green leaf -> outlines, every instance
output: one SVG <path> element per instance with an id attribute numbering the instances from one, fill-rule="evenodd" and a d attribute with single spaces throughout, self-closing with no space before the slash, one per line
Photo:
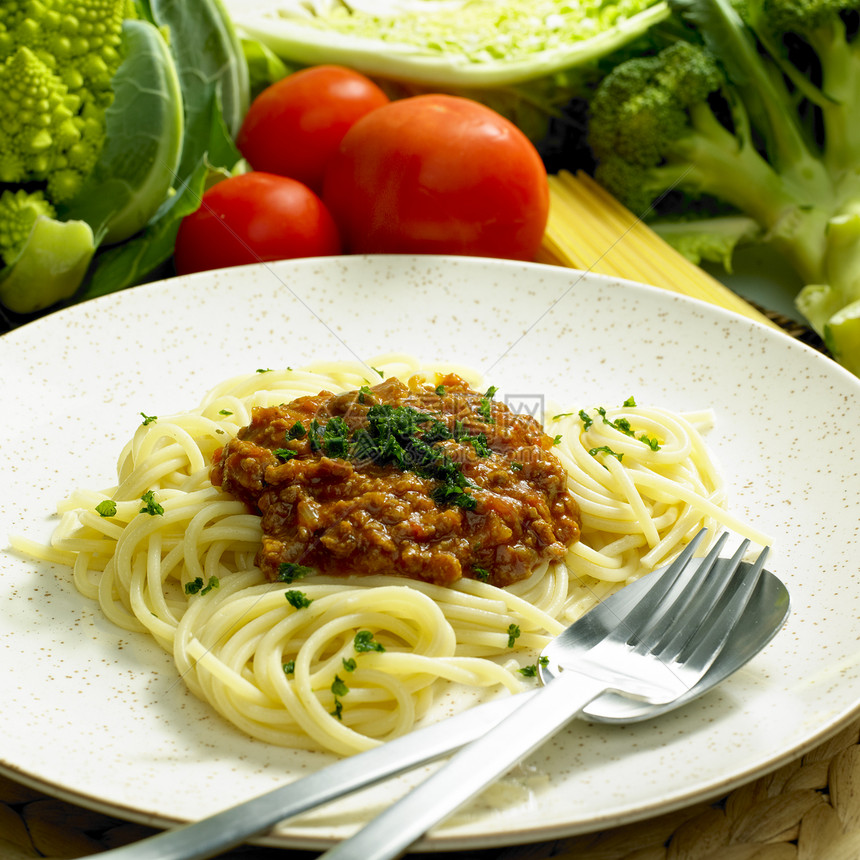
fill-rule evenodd
<path id="1" fill-rule="evenodd" d="M 249 73 L 243 50 L 229 17 L 219 0 L 147 0 L 148 11 L 154 23 L 167 31 L 170 50 L 174 58 L 183 96 L 186 132 L 178 174 L 182 179 L 193 172 L 201 154 L 201 142 L 206 141 L 211 123 L 210 102 L 213 90 L 220 101 L 223 117 L 231 138 L 237 134 L 249 106 Z"/>
<path id="2" fill-rule="evenodd" d="M 106 112 L 106 138 L 97 163 L 76 196 L 57 210 L 63 220 L 85 220 L 99 239 L 110 244 L 123 241 L 140 231 L 158 209 L 174 182 L 183 140 L 182 93 L 173 60 L 165 40 L 156 27 L 145 21 L 130 19 L 123 23 L 123 37 L 126 56 L 113 79 L 114 100 Z"/>

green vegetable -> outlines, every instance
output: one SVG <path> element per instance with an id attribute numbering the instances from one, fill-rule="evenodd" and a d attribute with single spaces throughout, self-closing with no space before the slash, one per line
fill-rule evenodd
<path id="1" fill-rule="evenodd" d="M 0 305 L 17 314 L 31 314 L 62 302 L 77 301 L 134 284 L 155 273 L 170 258 L 180 217 L 195 209 L 212 171 L 230 171 L 240 159 L 231 138 L 248 104 L 248 75 L 242 49 L 219 0 L 195 0 L 194 4 L 163 0 L 83 0 L 70 6 L 60 0 L 5 0 L 0 6 L 0 203 Z"/>
<path id="2" fill-rule="evenodd" d="M 545 136 L 548 121 L 574 96 L 581 94 L 598 73 L 601 61 L 646 35 L 650 28 L 668 18 L 668 8 L 663 0 L 584 0 L 576 4 L 561 0 L 465 0 L 422 9 L 420 3 L 410 5 L 380 0 L 369 13 L 343 0 L 322 4 L 287 4 L 263 13 L 236 11 L 233 17 L 247 35 L 260 41 L 289 64 L 311 65 L 334 62 L 382 79 L 385 87 L 398 96 L 429 92 L 447 92 L 480 100 L 510 119 L 535 141 Z"/>
<path id="3" fill-rule="evenodd" d="M 763 236 L 794 268 L 807 285 L 796 298 L 797 306 L 824 339 L 835 358 L 851 371 L 860 373 L 860 141 L 855 125 L 860 103 L 860 41 L 857 37 L 859 0 L 734 0 L 668 0 L 687 27 L 688 40 L 679 39 L 653 56 L 637 56 L 616 66 L 602 82 L 591 103 L 590 142 L 597 160 L 596 178 L 635 211 L 646 213 L 664 197 L 685 193 L 687 201 L 714 200 L 755 221 Z"/>
<path id="4" fill-rule="evenodd" d="M 520 637 L 521 633 L 520 627 L 512 622 L 508 627 L 507 634 L 508 634 L 507 647 L 512 648 L 515 646 L 516 640 Z"/>
<path id="5" fill-rule="evenodd" d="M 363 630 L 356 633 L 354 640 L 354 650 L 359 653 L 364 653 L 373 651 L 381 653 L 385 651 L 384 646 L 375 640 L 372 631 L 368 630 Z"/>
<path id="6" fill-rule="evenodd" d="M 314 574 L 314 570 L 310 567 L 294 563 L 280 563 L 278 569 L 277 579 L 288 584 L 305 577 Z"/>
<path id="7" fill-rule="evenodd" d="M 164 509 L 162 505 L 155 500 L 154 491 L 150 490 L 143 494 L 141 501 L 145 504 L 139 511 L 139 513 L 146 513 L 152 516 L 160 516 L 164 514 Z"/>
<path id="8" fill-rule="evenodd" d="M 202 577 L 197 577 L 192 581 L 185 584 L 185 593 L 189 595 L 197 594 L 204 595 L 208 593 L 215 588 L 219 587 L 220 583 L 217 577 L 211 576 L 205 586 Z"/>
<path id="9" fill-rule="evenodd" d="M 298 590 L 289 590 L 285 592 L 285 598 L 287 602 L 297 610 L 309 607 L 313 600 L 307 597 L 305 593 Z"/>
<path id="10" fill-rule="evenodd" d="M 106 518 L 115 516 L 117 511 L 117 505 L 115 501 L 107 498 L 98 504 L 95 509 L 99 516 Z"/>

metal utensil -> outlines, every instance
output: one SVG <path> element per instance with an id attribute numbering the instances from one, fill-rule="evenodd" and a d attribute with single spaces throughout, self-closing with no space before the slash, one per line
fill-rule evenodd
<path id="1" fill-rule="evenodd" d="M 391 860 L 400 856 L 418 839 L 567 724 L 586 705 L 608 690 L 655 704 L 669 704 L 690 693 L 714 663 L 741 618 L 762 572 L 765 551 L 752 566 L 741 563 L 749 544 L 745 540 L 726 564 L 717 564 L 726 533 L 699 565 L 689 563 L 701 532 L 633 605 L 619 612 L 618 602 L 611 597 L 558 636 L 543 652 L 548 667 L 542 678 L 546 683 L 536 695 L 482 737 L 462 749 L 442 768 L 354 835 L 320 856 L 333 860 Z"/>
<path id="2" fill-rule="evenodd" d="M 136 843 L 97 855 L 105 860 L 205 860 L 264 833 L 279 822 L 442 757 L 479 738 L 543 692 L 542 688 L 491 701 L 368 751 L 337 762 L 324 769 L 197 822 L 181 826 Z M 764 553 L 749 574 L 758 577 L 747 603 L 710 668 L 689 691 L 671 702 L 656 704 L 608 692 L 598 696 L 578 713 L 592 722 L 634 722 L 652 719 L 699 696 L 743 666 L 768 643 L 782 625 L 788 612 L 788 593 L 780 580 L 762 568 Z M 592 638 L 600 629 L 593 614 L 625 616 L 662 580 L 660 570 L 623 588 L 572 626 Z M 715 574 L 721 578 L 734 560 L 718 559 Z M 540 672 L 545 683 L 556 670 L 550 664 Z M 690 546 L 685 562 L 692 570 L 697 564 Z"/>

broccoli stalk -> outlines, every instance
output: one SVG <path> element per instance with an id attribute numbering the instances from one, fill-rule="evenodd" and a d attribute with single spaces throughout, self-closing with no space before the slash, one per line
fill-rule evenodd
<path id="1" fill-rule="evenodd" d="M 608 189 L 645 216 L 671 191 L 719 200 L 758 222 L 764 238 L 790 261 L 807 286 L 796 302 L 838 360 L 860 374 L 860 265 L 860 142 L 852 127 L 852 113 L 860 108 L 860 53 L 850 23 L 855 20 L 860 0 L 745 0 L 742 15 L 729 0 L 669 0 L 690 27 L 688 41 L 677 41 L 654 56 L 633 58 L 614 68 L 601 83 L 592 101 L 589 139 L 597 161 L 596 176 Z"/>

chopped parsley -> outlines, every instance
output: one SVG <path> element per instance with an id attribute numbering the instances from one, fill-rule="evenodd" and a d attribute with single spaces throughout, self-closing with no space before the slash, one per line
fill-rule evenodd
<path id="1" fill-rule="evenodd" d="M 479 406 L 478 411 L 482 418 L 488 423 L 494 423 L 491 412 L 493 398 L 498 389 L 494 386 L 490 386 L 482 398 Z"/>
<path id="2" fill-rule="evenodd" d="M 545 656 L 541 656 L 538 661 L 538 663 L 524 666 L 518 669 L 519 673 L 526 677 L 536 677 L 538 673 L 538 666 L 545 667 L 549 664 L 549 659 Z"/>
<path id="3" fill-rule="evenodd" d="M 184 589 L 186 594 L 190 595 L 197 594 L 204 595 L 215 588 L 219 587 L 220 583 L 217 577 L 211 576 L 205 586 L 202 577 L 197 577 L 192 581 L 186 583 Z"/>
<path id="4" fill-rule="evenodd" d="M 297 420 L 287 432 L 286 435 L 287 440 L 293 440 L 305 437 L 307 432 L 301 421 Z"/>
<path id="5" fill-rule="evenodd" d="M 511 469 L 516 471 L 520 471 L 524 468 L 524 464 L 519 461 L 512 461 L 510 465 Z"/>
<path id="6" fill-rule="evenodd" d="M 575 413 L 571 412 L 568 412 L 566 413 L 560 413 L 553 416 L 551 420 L 557 421 L 563 418 L 571 416 Z M 580 417 L 582 417 L 582 410 L 580 413 Z"/>
<path id="7" fill-rule="evenodd" d="M 589 416 L 585 410 L 580 410 L 578 414 L 583 423 L 583 428 L 587 431 L 591 427 L 593 423 L 593 419 Z"/>
<path id="8" fill-rule="evenodd" d="M 363 630 L 356 633 L 354 640 L 354 650 L 359 653 L 374 652 L 385 652 L 385 647 L 374 639 L 374 634 L 369 630 Z"/>
<path id="9" fill-rule="evenodd" d="M 342 720 L 343 705 L 339 698 L 335 698 L 334 702 L 335 708 L 329 713 L 335 717 L 339 720 Z"/>
<path id="10" fill-rule="evenodd" d="M 509 626 L 507 631 L 508 635 L 507 648 L 513 648 L 517 639 L 520 637 L 521 633 L 520 627 L 512 622 Z"/>
<path id="11" fill-rule="evenodd" d="M 294 674 L 295 670 L 295 660 L 289 660 L 283 664 L 283 670 L 286 675 Z"/>
<path id="12" fill-rule="evenodd" d="M 297 452 L 291 449 L 287 448 L 278 448 L 273 451 L 274 456 L 283 462 L 285 462 L 294 457 L 297 456 Z"/>
<path id="13" fill-rule="evenodd" d="M 439 482 L 430 495 L 439 506 L 451 505 L 470 510 L 477 506 L 477 500 L 467 491 L 474 486 L 464 475 L 461 468 L 436 443 L 453 439 L 458 442 L 471 445 L 479 457 L 486 457 L 491 453 L 485 433 L 471 435 L 459 421 L 453 433 L 446 424 L 434 416 L 408 406 L 394 406 L 390 404 L 372 404 L 367 411 L 365 425 L 352 431 L 343 418 L 335 415 L 324 424 L 313 418 L 308 431 L 310 450 L 327 456 L 394 467 Z"/>
<path id="14" fill-rule="evenodd" d="M 446 389 L 444 385 L 440 384 L 435 389 L 435 394 L 440 397 L 444 397 Z"/>
<path id="15" fill-rule="evenodd" d="M 309 607 L 313 600 L 307 597 L 304 592 L 296 590 L 289 590 L 285 592 L 285 598 L 287 602 L 297 610 Z"/>
<path id="16" fill-rule="evenodd" d="M 359 388 L 357 399 L 358 403 L 365 404 L 367 396 L 372 396 L 371 388 L 367 385 L 364 385 Z"/>
<path id="17" fill-rule="evenodd" d="M 589 452 L 590 456 L 595 456 L 600 453 L 604 453 L 610 456 L 616 457 L 620 463 L 623 458 L 623 453 L 614 452 L 609 446 L 604 445 L 590 449 Z"/>
<path id="18" fill-rule="evenodd" d="M 100 517 L 106 518 L 115 516 L 117 511 L 117 503 L 111 499 L 106 499 L 99 503 L 95 508 Z"/>
<path id="19" fill-rule="evenodd" d="M 624 401 L 623 406 L 625 408 L 635 408 L 637 404 L 636 403 L 635 398 L 631 396 Z"/>
<path id="20" fill-rule="evenodd" d="M 486 569 L 482 567 L 478 566 L 473 566 L 473 571 L 475 575 L 475 578 L 481 581 L 488 581 L 490 576 L 490 572 Z"/>
<path id="21" fill-rule="evenodd" d="M 145 413 L 141 412 L 139 414 L 143 417 L 142 426 L 146 426 L 156 421 L 158 416 L 147 416 Z"/>
<path id="22" fill-rule="evenodd" d="M 140 498 L 144 505 L 139 511 L 139 513 L 146 513 L 153 516 L 165 514 L 163 506 L 156 501 L 154 497 L 154 491 L 149 490 Z"/>
<path id="23" fill-rule="evenodd" d="M 336 674 L 331 686 L 331 692 L 337 697 L 344 696 L 349 692 L 349 688 L 343 680 Z"/>
<path id="24" fill-rule="evenodd" d="M 294 563 L 285 563 L 279 564 L 277 576 L 277 580 L 283 582 L 290 584 L 297 580 L 314 574 L 314 569 L 307 566 Z"/>
<path id="25" fill-rule="evenodd" d="M 272 368 L 257 368 L 255 373 L 263 373 L 272 372 Z"/>
<path id="26" fill-rule="evenodd" d="M 233 415 L 233 412 L 226 409 L 221 409 L 218 414 L 222 415 L 223 416 L 229 416 Z"/>
<path id="27" fill-rule="evenodd" d="M 353 658 L 342 658 L 342 662 L 345 672 L 354 672 L 357 666 L 356 660 Z"/>

